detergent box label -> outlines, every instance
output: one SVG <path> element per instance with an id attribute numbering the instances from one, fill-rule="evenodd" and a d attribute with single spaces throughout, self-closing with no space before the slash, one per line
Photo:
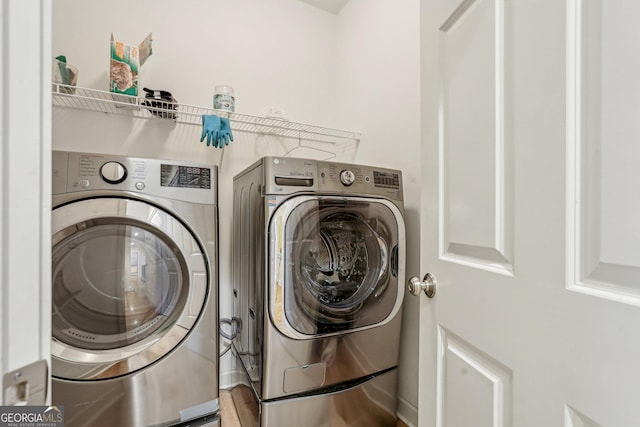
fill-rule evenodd
<path id="1" fill-rule="evenodd" d="M 151 34 L 138 46 L 131 45 L 115 40 L 113 34 L 111 35 L 110 72 L 110 77 L 109 90 L 112 92 L 134 96 L 138 96 L 138 91 L 141 66 L 151 54 L 151 44 L 152 38 Z"/>

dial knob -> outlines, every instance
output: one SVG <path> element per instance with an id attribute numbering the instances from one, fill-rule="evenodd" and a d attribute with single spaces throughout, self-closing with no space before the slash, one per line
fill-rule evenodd
<path id="1" fill-rule="evenodd" d="M 104 181 L 110 184 L 117 184 L 122 182 L 126 179 L 127 175 L 127 170 L 125 166 L 118 162 L 114 161 L 109 161 L 102 165 L 100 169 L 100 175 Z"/>
<path id="2" fill-rule="evenodd" d="M 346 186 L 349 186 L 353 184 L 355 180 L 355 175 L 352 171 L 348 170 L 342 170 L 339 175 L 341 183 Z"/>

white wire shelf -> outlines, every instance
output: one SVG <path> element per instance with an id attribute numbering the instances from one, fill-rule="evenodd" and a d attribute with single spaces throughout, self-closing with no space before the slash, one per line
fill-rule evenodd
<path id="1" fill-rule="evenodd" d="M 124 114 L 138 118 L 176 121 L 175 123 L 202 127 L 202 115 L 215 115 L 228 118 L 233 131 L 272 135 L 309 141 L 324 142 L 333 144 L 351 141 L 359 142 L 361 133 L 293 122 L 286 120 L 203 108 L 196 106 L 160 101 L 160 106 L 147 105 L 149 101 L 142 97 L 136 97 L 80 87 L 75 87 L 59 84 L 53 84 L 52 91 L 52 103 L 54 107 L 59 107 L 118 114 Z"/>

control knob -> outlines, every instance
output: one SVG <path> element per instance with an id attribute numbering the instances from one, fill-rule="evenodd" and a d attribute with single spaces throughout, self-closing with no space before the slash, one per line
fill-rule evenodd
<path id="1" fill-rule="evenodd" d="M 339 177 L 342 184 L 346 186 L 350 186 L 354 183 L 355 179 L 355 175 L 352 171 L 348 170 L 342 170 L 340 173 Z"/>
<path id="2" fill-rule="evenodd" d="M 104 181 L 110 184 L 118 184 L 122 182 L 126 179 L 127 175 L 127 170 L 125 166 L 118 162 L 114 161 L 110 161 L 103 164 L 100 168 L 100 175 Z"/>

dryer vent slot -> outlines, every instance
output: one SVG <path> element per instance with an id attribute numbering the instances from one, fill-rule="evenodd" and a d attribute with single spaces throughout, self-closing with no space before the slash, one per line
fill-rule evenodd
<path id="1" fill-rule="evenodd" d="M 276 185 L 289 186 L 312 187 L 314 182 L 313 183 L 313 178 L 295 177 L 291 177 L 289 176 L 285 177 L 279 176 L 275 176 L 275 181 Z"/>

